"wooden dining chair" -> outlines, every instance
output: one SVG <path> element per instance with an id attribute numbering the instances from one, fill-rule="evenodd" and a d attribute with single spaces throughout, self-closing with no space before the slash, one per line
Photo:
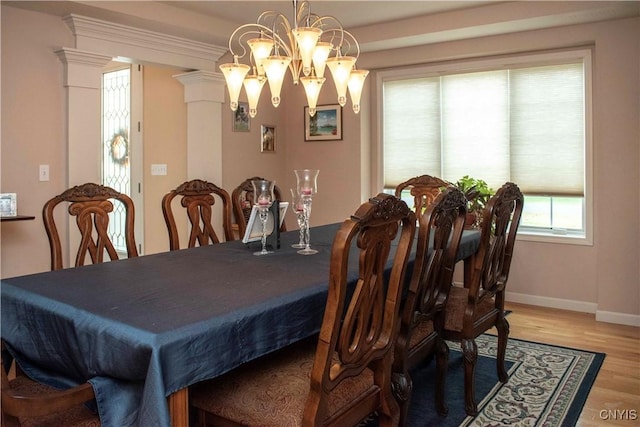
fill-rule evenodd
<path id="1" fill-rule="evenodd" d="M 264 180 L 265 178 L 255 176 L 246 179 L 233 190 L 231 197 L 232 197 L 233 213 L 239 238 L 242 239 L 246 231 L 247 224 L 249 220 L 253 204 L 253 195 L 254 191 L 251 180 Z M 274 185 L 274 195 L 275 199 L 281 202 L 284 201 L 280 188 L 276 185 Z M 285 222 L 282 222 L 280 229 L 281 232 L 287 231 L 286 230 Z"/>
<path id="2" fill-rule="evenodd" d="M 468 415 L 473 416 L 477 415 L 477 404 L 475 398 L 475 385 L 474 375 L 477 357 L 477 347 L 475 338 L 495 326 L 498 334 L 497 365 L 498 378 L 504 384 L 509 378 L 505 368 L 505 355 L 509 332 L 509 326 L 504 313 L 505 292 L 518 228 L 524 204 L 524 197 L 516 184 L 509 182 L 503 185 L 489 201 L 482 216 L 480 245 L 477 252 L 465 266 L 464 288 L 455 286 L 451 288 L 445 311 L 444 335 L 445 339 L 460 342 L 464 361 L 464 382 L 465 410 Z"/>
<path id="3" fill-rule="evenodd" d="M 61 241 L 54 218 L 56 207 L 67 201 L 69 214 L 76 217 L 76 222 L 81 235 L 81 241 L 76 256 L 74 266 L 84 265 L 88 260 L 92 263 L 100 263 L 104 261 L 105 253 L 112 261 L 120 258 L 109 233 L 109 227 L 110 215 L 119 210 L 124 212 L 124 234 L 122 240 L 129 258 L 138 256 L 134 233 L 134 227 L 135 211 L 133 202 L 130 197 L 109 187 L 93 183 L 86 183 L 71 188 L 47 201 L 43 208 L 43 219 L 46 232 L 49 240 L 51 253 L 51 270 L 58 270 L 63 268 L 63 261 Z"/>
<path id="4" fill-rule="evenodd" d="M 275 353 L 250 362 L 223 376 L 194 386 L 190 392 L 192 406 L 197 410 L 199 425 L 292 426 L 355 426 L 373 412 L 378 412 L 380 426 L 396 426 L 399 420 L 399 408 L 391 389 L 392 360 L 399 319 L 399 309 L 406 266 L 415 233 L 415 216 L 404 202 L 391 195 L 381 193 L 359 207 L 352 217 L 344 221 L 335 236 L 331 250 L 327 301 L 319 336 L 294 344 Z M 357 279 L 349 274 L 350 256 L 358 267 Z M 390 276 L 386 274 L 388 262 L 392 262 Z"/>
<path id="5" fill-rule="evenodd" d="M 52 426 L 77 427 L 95 427 L 101 425 L 99 417 L 83 404 L 95 399 L 93 388 L 88 382 L 66 390 L 59 390 L 30 379 L 16 368 L 18 372 L 11 380 L 5 367 L 6 353 L 4 339 L 1 343 L 2 362 L 1 367 L 1 397 L 2 427 L 20 426 L 25 427 Z"/>
<path id="6" fill-rule="evenodd" d="M 408 291 L 402 311 L 400 331 L 395 349 L 393 382 L 395 395 L 400 403 L 401 411 L 401 426 L 405 423 L 411 398 L 412 382 L 409 371 L 430 357 L 435 353 L 437 366 L 436 389 L 435 397 L 437 410 L 440 415 L 447 415 L 447 409 L 444 399 L 444 390 L 448 359 L 448 348 L 442 336 L 445 308 L 450 287 L 452 283 L 457 254 L 465 223 L 467 201 L 463 193 L 455 187 L 445 188 L 426 209 L 419 221 L 416 255 Z"/>
<path id="7" fill-rule="evenodd" d="M 414 200 L 414 204 L 413 208 L 418 219 L 424 214 L 427 208 L 441 192 L 445 188 L 451 186 L 452 184 L 437 177 L 426 175 L 420 175 L 403 182 L 396 186 L 395 191 L 395 196 L 400 198 L 403 191 L 409 191 Z"/>
<path id="8" fill-rule="evenodd" d="M 180 203 L 185 209 L 190 222 L 188 243 L 187 247 L 191 248 L 197 245 L 202 246 L 221 242 L 213 227 L 213 207 L 218 199 L 222 204 L 222 224 L 225 241 L 234 240 L 231 225 L 231 199 L 227 191 L 213 183 L 198 179 L 194 179 L 181 184 L 175 189 L 165 194 L 162 200 L 162 209 L 169 236 L 170 250 L 180 249 L 179 234 L 172 203 L 177 196 L 181 196 Z"/>

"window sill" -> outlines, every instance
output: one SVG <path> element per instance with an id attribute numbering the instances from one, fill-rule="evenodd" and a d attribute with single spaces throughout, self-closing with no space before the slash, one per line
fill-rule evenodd
<path id="1" fill-rule="evenodd" d="M 591 246 L 593 245 L 592 239 L 584 234 L 557 234 L 546 231 L 541 231 L 525 230 L 519 229 L 517 236 L 517 240 L 536 242 L 560 244 Z"/>

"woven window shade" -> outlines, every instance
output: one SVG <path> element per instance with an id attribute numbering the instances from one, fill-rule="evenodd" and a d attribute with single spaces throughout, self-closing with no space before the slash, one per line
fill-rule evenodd
<path id="1" fill-rule="evenodd" d="M 485 181 L 493 188 L 498 188 L 509 179 L 509 138 L 508 71 L 492 71 L 446 76 L 442 78 L 443 93 L 442 112 L 443 131 L 442 135 L 443 145 L 443 179 L 454 182 L 466 174 Z"/>
<path id="2" fill-rule="evenodd" d="M 583 63 L 579 63 L 456 74 L 426 78 L 417 78 L 384 82 L 384 158 L 385 188 L 391 188 L 411 177 L 424 174 L 433 175 L 454 182 L 466 174 L 486 181 L 493 188 L 499 188 L 505 181 L 514 181 L 527 194 L 584 196 L 585 96 Z"/>
<path id="3" fill-rule="evenodd" d="M 511 130 L 511 179 L 518 183 L 522 191 L 529 194 L 583 196 L 584 192 L 585 137 L 584 75 L 582 63 L 532 68 L 517 69 L 510 72 Z"/>
<path id="4" fill-rule="evenodd" d="M 440 119 L 440 88 L 439 77 L 433 78 L 395 81 L 384 84 L 384 140 L 385 188 L 394 188 L 402 182 L 410 178 L 427 173 L 439 177 L 441 168 Z"/>

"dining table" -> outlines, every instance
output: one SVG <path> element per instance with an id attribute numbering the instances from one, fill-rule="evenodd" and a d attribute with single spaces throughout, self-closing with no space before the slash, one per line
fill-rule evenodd
<path id="1" fill-rule="evenodd" d="M 11 354 L 26 374 L 53 386 L 65 388 L 89 381 L 94 388 L 101 424 L 106 427 L 145 426 L 189 426 L 188 386 L 222 375 L 244 363 L 316 334 L 320 329 L 327 297 L 331 246 L 340 223 L 311 227 L 311 246 L 319 252 L 314 255 L 300 255 L 291 245 L 299 241 L 298 230 L 280 233 L 280 248 L 265 256 L 254 256 L 255 245 L 234 241 L 4 279 L 0 280 L 1 304 L 1 336 Z M 481 237 L 478 230 L 464 230 L 457 260 L 469 259 L 476 251 Z M 358 257 L 352 257 L 348 275 L 355 283 L 358 267 Z M 407 268 L 407 278 L 412 270 L 413 254 Z"/>

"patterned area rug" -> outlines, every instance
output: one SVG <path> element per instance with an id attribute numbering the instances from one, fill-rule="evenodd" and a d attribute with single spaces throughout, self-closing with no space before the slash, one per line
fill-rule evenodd
<path id="1" fill-rule="evenodd" d="M 485 334 L 477 339 L 479 357 L 476 369 L 476 397 L 478 401 L 479 414 L 475 417 L 467 417 L 464 410 L 462 356 L 458 344 L 449 342 L 450 352 L 449 368 L 446 387 L 446 401 L 449 408 L 449 416 L 439 417 L 435 411 L 433 387 L 435 366 L 433 360 L 413 370 L 414 391 L 408 417 L 407 427 L 445 426 L 473 426 L 477 427 L 496 426 L 572 426 L 576 423 L 605 356 L 604 354 L 514 339 L 509 339 L 506 356 L 509 381 L 503 385 L 497 380 L 496 363 L 497 337 Z M 364 427 L 377 427 L 377 419 L 373 418 L 360 425 Z"/>

